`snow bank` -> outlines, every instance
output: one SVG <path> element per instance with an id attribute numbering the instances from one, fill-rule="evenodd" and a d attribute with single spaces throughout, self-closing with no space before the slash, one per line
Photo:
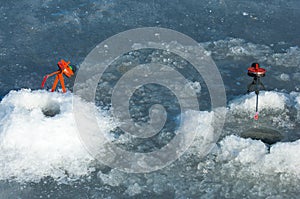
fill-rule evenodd
<path id="1" fill-rule="evenodd" d="M 91 171 L 89 164 L 94 160 L 85 149 L 81 142 L 76 126 L 72 111 L 72 100 L 73 96 L 70 92 L 65 94 L 59 93 L 53 93 L 42 91 L 21 90 L 19 91 L 12 91 L 4 97 L 0 104 L 0 180 L 13 179 L 20 182 L 27 181 L 39 181 L 42 177 L 50 176 L 55 179 L 63 181 L 67 178 L 72 179 L 76 179 L 81 176 L 89 174 Z M 46 117 L 43 113 L 43 109 L 51 107 L 59 107 L 59 113 L 53 117 Z M 98 114 L 100 125 L 105 125 L 107 130 L 111 126 L 108 118 Z M 82 102 L 84 108 L 88 108 L 88 104 Z"/>

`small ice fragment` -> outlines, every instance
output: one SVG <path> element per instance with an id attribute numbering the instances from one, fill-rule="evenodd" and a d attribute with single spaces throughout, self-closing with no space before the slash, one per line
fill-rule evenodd
<path id="1" fill-rule="evenodd" d="M 289 81 L 290 80 L 290 76 L 287 74 L 283 73 L 280 75 L 280 79 L 284 81 Z"/>
<path id="2" fill-rule="evenodd" d="M 141 187 L 136 183 L 133 183 L 135 184 L 129 186 L 126 191 L 126 192 L 129 196 L 133 196 L 141 193 L 142 191 Z"/>

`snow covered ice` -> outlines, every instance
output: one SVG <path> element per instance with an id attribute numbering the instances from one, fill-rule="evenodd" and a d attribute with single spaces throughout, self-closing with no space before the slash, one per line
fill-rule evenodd
<path id="1" fill-rule="evenodd" d="M 0 105 L 1 115 L 0 119 L 1 123 L 0 133 L 1 137 L 0 147 L 1 151 L 1 165 L 0 180 L 7 180 L 13 179 L 22 182 L 38 182 L 44 177 L 50 176 L 59 181 L 63 181 L 67 178 L 72 178 L 76 179 L 81 176 L 88 175 L 91 171 L 89 166 L 93 159 L 86 150 L 82 144 L 76 126 L 72 111 L 72 94 L 68 93 L 64 95 L 60 93 L 52 93 L 45 91 L 19 90 L 21 91 L 12 91 L 2 100 Z M 54 104 L 60 108 L 60 113 L 52 117 L 46 117 L 43 113 L 43 108 Z M 101 123 L 104 130 L 109 129 L 109 119 L 101 117 Z M 87 104 L 83 108 L 87 109 Z M 108 128 L 103 127 L 107 124 Z"/>
<path id="2" fill-rule="evenodd" d="M 86 150 L 80 141 L 72 113 L 72 94 L 51 93 L 44 91 L 18 90 L 20 91 L 12 91 L 2 99 L 0 106 L 1 113 L 0 171 L 0 176 L 2 180 L 16 181 L 21 183 L 46 181 L 45 177 L 51 177 L 60 183 L 72 184 L 75 180 L 84 179 L 81 185 L 86 186 L 91 181 L 101 187 L 109 184 L 109 190 L 116 196 L 138 196 L 150 191 L 152 196 L 158 195 L 171 194 L 175 197 L 187 196 L 196 197 L 223 197 L 229 195 L 238 197 L 243 191 L 244 187 L 252 187 L 249 191 L 250 196 L 254 196 L 258 193 L 263 197 L 271 193 L 283 196 L 278 188 L 284 189 L 287 197 L 290 191 L 295 191 L 299 189 L 298 185 L 290 186 L 290 183 L 298 182 L 300 175 L 299 169 L 300 161 L 299 151 L 300 141 L 276 143 L 269 150 L 265 144 L 259 140 L 245 139 L 235 135 L 224 136 L 205 159 L 201 158 L 201 136 L 209 134 L 212 130 L 210 112 L 198 112 L 192 111 L 187 113 L 182 131 L 195 131 L 197 135 L 192 145 L 180 159 L 162 170 L 146 174 L 133 174 L 125 173 L 116 169 L 108 169 L 105 165 L 94 164 L 94 159 Z M 288 95 L 277 92 L 264 92 L 261 96 L 261 111 L 282 111 L 289 101 L 296 104 L 295 109 L 299 112 L 299 92 Z M 235 100 L 230 104 L 228 114 L 247 111 L 248 103 L 255 100 L 253 96 L 249 95 Z M 50 103 L 60 105 L 61 112 L 53 117 L 46 117 L 41 110 Z M 104 128 L 104 134 L 116 127 L 111 119 L 103 113 L 98 124 Z M 268 103 L 269 96 L 273 96 L 277 103 L 273 106 Z M 261 186 L 267 187 L 268 192 L 261 191 Z M 258 184 L 257 179 L 262 179 Z M 89 105 L 83 102 L 83 106 Z"/>

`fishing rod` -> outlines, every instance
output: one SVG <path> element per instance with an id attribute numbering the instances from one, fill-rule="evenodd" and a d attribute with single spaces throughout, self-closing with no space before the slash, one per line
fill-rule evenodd
<path id="1" fill-rule="evenodd" d="M 248 76 L 253 77 L 253 81 L 249 84 L 247 88 L 247 92 L 249 93 L 254 91 L 256 95 L 256 112 L 253 119 L 258 120 L 259 116 L 258 107 L 258 101 L 259 91 L 261 90 L 265 90 L 265 88 L 263 84 L 260 80 L 260 78 L 265 76 L 266 71 L 264 68 L 260 68 L 259 64 L 257 63 L 253 63 L 248 69 Z"/>

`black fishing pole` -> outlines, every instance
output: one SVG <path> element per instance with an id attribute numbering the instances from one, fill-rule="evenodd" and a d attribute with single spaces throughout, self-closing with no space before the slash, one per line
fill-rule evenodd
<path id="1" fill-rule="evenodd" d="M 263 68 L 260 68 L 259 64 L 257 63 L 253 63 L 248 69 L 248 76 L 253 77 L 253 82 L 248 85 L 248 89 L 247 92 L 249 93 L 255 91 L 256 97 L 256 112 L 254 118 L 256 120 L 258 120 L 258 101 L 259 91 L 261 90 L 265 90 L 265 88 L 261 81 L 260 82 L 260 77 L 264 77 L 266 72 L 267 71 Z"/>

